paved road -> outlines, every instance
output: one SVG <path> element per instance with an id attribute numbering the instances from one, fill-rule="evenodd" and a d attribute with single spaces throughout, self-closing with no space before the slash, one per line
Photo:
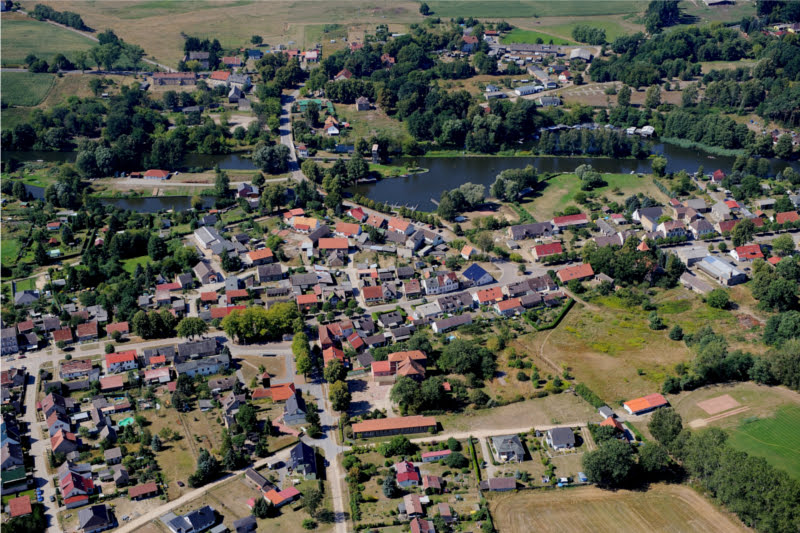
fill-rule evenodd
<path id="1" fill-rule="evenodd" d="M 292 132 L 291 119 L 291 109 L 293 104 L 299 95 L 299 89 L 294 91 L 289 95 L 283 95 L 281 98 L 282 107 L 281 114 L 279 121 L 279 128 L 280 142 L 289 148 L 290 152 L 289 163 L 289 170 L 292 174 L 292 178 L 298 181 L 306 180 L 306 178 L 300 169 L 295 152 Z"/>

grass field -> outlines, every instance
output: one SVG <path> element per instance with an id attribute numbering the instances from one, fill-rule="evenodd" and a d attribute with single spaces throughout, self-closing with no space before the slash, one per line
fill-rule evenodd
<path id="1" fill-rule="evenodd" d="M 135 272 L 137 266 L 139 265 L 143 266 L 151 262 L 150 256 L 144 255 L 138 257 L 127 259 L 122 261 L 123 269 L 127 272 L 131 274 Z"/>
<path id="2" fill-rule="evenodd" d="M 441 0 L 433 0 L 427 2 L 434 15 L 444 18 L 451 17 L 478 17 L 493 20 L 516 18 L 562 16 L 568 15 L 575 16 L 589 16 L 619 14 L 626 14 L 644 9 L 646 2 L 637 0 L 605 0 L 601 2 L 595 2 L 583 0 L 562 0 L 555 2 L 544 0 L 490 0 L 486 1 L 472 0 L 461 1 Z"/>
<path id="3" fill-rule="evenodd" d="M 56 76 L 52 74 L 42 73 L 37 74 L 26 72 L 4 72 L 2 75 L 2 100 L 4 104 L 19 106 L 35 106 L 43 101 L 53 86 Z"/>
<path id="4" fill-rule="evenodd" d="M 774 417 L 766 418 L 746 418 L 735 429 L 731 430 L 730 444 L 735 447 L 752 455 L 762 457 L 775 467 L 784 470 L 797 479 L 800 479 L 800 406 L 784 407 L 778 410 Z"/>
<path id="5" fill-rule="evenodd" d="M 573 198 L 580 190 L 581 183 L 575 174 L 560 174 L 547 181 L 546 186 L 539 195 L 523 205 L 538 220 L 544 220 L 551 219 L 555 212 L 561 212 L 570 204 L 576 205 Z M 666 201 L 665 197 L 655 186 L 650 177 L 640 178 L 636 175 L 624 174 L 602 174 L 607 185 L 592 191 L 600 197 L 605 197 L 612 201 L 622 202 L 626 197 L 639 192 L 645 193 L 653 197 Z M 614 188 L 619 188 L 619 193 L 614 192 Z"/>
<path id="6" fill-rule="evenodd" d="M 61 53 L 71 60 L 74 56 L 75 52 L 88 50 L 92 45 L 91 41 L 72 31 L 57 27 L 47 23 L 38 21 L 17 13 L 3 13 L 3 29 L 0 41 L 3 52 L 1 62 L 3 67 L 22 65 L 27 55 L 31 53 L 50 62 L 56 54 Z"/>
<path id="7" fill-rule="evenodd" d="M 3 238 L 2 246 L 0 244 L 0 260 L 3 266 L 10 266 L 14 264 L 20 249 L 20 242 L 14 238 Z"/>
<path id="8" fill-rule="evenodd" d="M 573 41 L 561 38 L 551 34 L 543 33 L 538 31 L 524 30 L 516 28 L 502 37 L 502 43 L 507 44 L 513 43 L 520 44 L 535 44 L 541 41 L 545 44 L 566 45 L 577 44 Z"/>
<path id="9" fill-rule="evenodd" d="M 586 25 L 605 30 L 606 34 L 606 41 L 611 42 L 618 37 L 629 33 L 629 29 L 625 27 L 616 19 L 603 19 L 581 20 L 563 24 L 549 26 L 542 26 L 538 28 L 541 32 L 551 35 L 555 35 L 567 39 L 572 39 L 572 30 L 579 25 Z"/>
<path id="10" fill-rule="evenodd" d="M 696 2 L 689 0 L 684 0 L 679 4 L 684 14 L 699 19 L 703 22 L 739 22 L 743 17 L 750 16 L 755 16 L 755 2 L 752 0 L 740 0 L 727 4 L 711 6 L 707 6 L 704 2 Z"/>
<path id="11" fill-rule="evenodd" d="M 717 509 L 708 501 L 688 487 L 680 485 L 653 485 L 646 492 L 616 491 L 607 491 L 594 487 L 579 487 L 566 491 L 530 492 L 494 494 L 488 498 L 496 529 L 505 533 L 518 533 L 532 531 L 531 524 L 536 524 L 535 530 L 542 533 L 568 532 L 615 533 L 619 531 L 647 531 L 653 533 L 686 533 L 700 531 L 711 533 L 734 533 L 750 531 L 735 518 Z"/>

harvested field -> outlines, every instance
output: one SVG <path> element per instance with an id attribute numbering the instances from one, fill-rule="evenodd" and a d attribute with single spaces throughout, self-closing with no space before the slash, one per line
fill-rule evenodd
<path id="1" fill-rule="evenodd" d="M 531 531 L 531 524 L 536 523 L 536 530 L 544 533 L 568 531 L 572 533 L 585 532 L 598 533 L 623 531 L 640 531 L 674 533 L 703 531 L 709 533 L 745 532 L 750 531 L 735 518 L 719 510 L 689 487 L 678 485 L 654 485 L 646 492 L 617 491 L 612 492 L 593 487 L 578 487 L 566 493 L 561 491 L 531 492 L 490 496 L 490 505 L 496 528 L 501 531 L 511 533 Z"/>
<path id="2" fill-rule="evenodd" d="M 569 15 L 574 17 L 599 15 L 628 14 L 643 10 L 646 6 L 646 2 L 638 1 L 632 2 L 628 0 L 606 0 L 602 2 L 589 2 L 578 0 L 562 0 L 558 2 L 553 2 L 542 0 L 503 0 L 487 2 L 482 2 L 475 0 L 458 1 L 446 0 L 434 0 L 427 2 L 434 15 L 444 18 L 455 17 L 470 17 L 494 19 L 510 16 L 516 17 L 555 17 Z"/>
<path id="3" fill-rule="evenodd" d="M 739 406 L 741 404 L 727 394 L 721 396 L 696 403 L 703 410 L 710 415 L 714 415 Z"/>

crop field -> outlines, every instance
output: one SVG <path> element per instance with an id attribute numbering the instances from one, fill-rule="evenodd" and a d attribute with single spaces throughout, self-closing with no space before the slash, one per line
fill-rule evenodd
<path id="1" fill-rule="evenodd" d="M 561 38 L 551 34 L 543 33 L 539 31 L 524 30 L 516 28 L 511 31 L 502 37 L 502 43 L 507 44 L 513 43 L 520 44 L 535 44 L 541 42 L 545 44 L 566 45 L 577 44 L 573 41 Z"/>
<path id="2" fill-rule="evenodd" d="M 3 13 L 3 29 L 0 41 L 3 52 L 1 62 L 3 67 L 22 65 L 27 55 L 31 53 L 50 62 L 55 55 L 59 53 L 64 54 L 69 60 L 74 57 L 75 52 L 88 50 L 92 45 L 91 41 L 72 31 L 39 21 L 17 13 Z"/>
<path id="3" fill-rule="evenodd" d="M 54 84 L 55 75 L 46 73 L 12 72 L 4 72 L 2 75 L 2 100 L 5 105 L 26 106 L 35 106 L 42 102 Z"/>
<path id="4" fill-rule="evenodd" d="M 784 470 L 796 479 L 800 479 L 800 406 L 789 406 L 779 409 L 773 417 L 765 418 L 750 417 L 743 420 L 738 426 L 731 430 L 730 444 L 734 447 L 755 456 L 762 457 L 775 467 Z"/>
<path id="5" fill-rule="evenodd" d="M 594 487 L 580 487 L 572 489 L 568 492 L 560 491 L 510 493 L 490 496 L 490 506 L 496 528 L 507 533 L 518 533 L 531 531 L 531 524 L 536 524 L 535 530 L 544 533 L 568 531 L 573 532 L 610 533 L 620 531 L 646 531 L 654 533 L 686 533 L 700 531 L 711 533 L 734 533 L 750 531 L 735 518 L 719 510 L 692 489 L 681 485 L 653 485 L 646 492 L 616 491 L 607 491 Z"/>
<path id="6" fill-rule="evenodd" d="M 427 2 L 434 14 L 443 18 L 452 17 L 478 17 L 493 20 L 507 18 L 571 16 L 590 16 L 620 14 L 625 14 L 643 10 L 646 6 L 646 2 L 625 0 L 605 0 L 601 2 L 595 2 L 583 0 L 563 0 L 556 2 L 544 0 L 490 0 L 486 1 L 472 0 L 459 1 L 441 0 L 433 0 Z"/>
<path id="7" fill-rule="evenodd" d="M 147 56 L 174 66 L 183 56 L 183 34 L 204 38 L 219 39 L 223 47 L 231 48 L 249 45 L 251 35 L 259 35 L 270 47 L 279 44 L 290 45 L 289 40 L 301 47 L 305 41 L 304 26 L 343 23 L 351 24 L 364 23 L 377 24 L 390 22 L 399 23 L 418 22 L 421 18 L 418 12 L 419 4 L 410 0 L 395 2 L 333 0 L 322 3 L 281 1 L 257 2 L 252 0 L 171 2 L 166 0 L 144 1 L 86 2 L 82 0 L 71 0 L 58 3 L 59 9 L 78 12 L 89 27 L 102 29 L 111 28 L 127 42 L 142 46 Z M 32 7 L 34 2 L 25 2 L 26 7 Z"/>
<path id="8" fill-rule="evenodd" d="M 552 218 L 556 212 L 561 212 L 570 204 L 577 205 L 574 201 L 574 197 L 580 190 L 581 183 L 575 174 L 560 174 L 547 181 L 545 186 L 538 195 L 523 205 L 537 220 L 547 220 Z M 599 197 L 606 197 L 610 201 L 622 202 L 628 196 L 641 192 L 653 197 L 666 201 L 665 197 L 654 185 L 651 178 L 647 177 L 640 178 L 636 175 L 624 174 L 603 174 L 603 178 L 608 184 L 593 191 Z"/>

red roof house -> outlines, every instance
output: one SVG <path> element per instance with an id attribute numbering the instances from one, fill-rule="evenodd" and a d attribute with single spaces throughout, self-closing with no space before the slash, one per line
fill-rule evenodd
<path id="1" fill-rule="evenodd" d="M 555 243 L 544 244 L 538 245 L 533 247 L 532 252 L 534 259 L 538 261 L 539 260 L 545 257 L 559 254 L 563 253 L 563 249 L 560 242 L 553 242 Z"/>
<path id="2" fill-rule="evenodd" d="M 8 504 L 10 517 L 13 518 L 20 516 L 24 516 L 32 513 L 31 501 L 29 496 L 21 496 L 9 500 Z"/>
<path id="3" fill-rule="evenodd" d="M 591 265 L 586 263 L 571 267 L 569 267 L 558 271 L 557 276 L 562 283 L 567 283 L 573 280 L 583 280 L 594 276 L 594 272 Z"/>
<path id="4" fill-rule="evenodd" d="M 788 212 L 784 212 L 776 214 L 776 219 L 775 219 L 778 224 L 783 224 L 788 222 L 792 222 L 792 223 L 796 222 L 800 219 L 800 215 L 795 211 L 790 211 Z"/>
<path id="5" fill-rule="evenodd" d="M 757 244 L 751 244 L 737 247 L 731 252 L 731 256 L 738 261 L 751 261 L 755 259 L 763 259 L 764 256 L 759 245 Z"/>

